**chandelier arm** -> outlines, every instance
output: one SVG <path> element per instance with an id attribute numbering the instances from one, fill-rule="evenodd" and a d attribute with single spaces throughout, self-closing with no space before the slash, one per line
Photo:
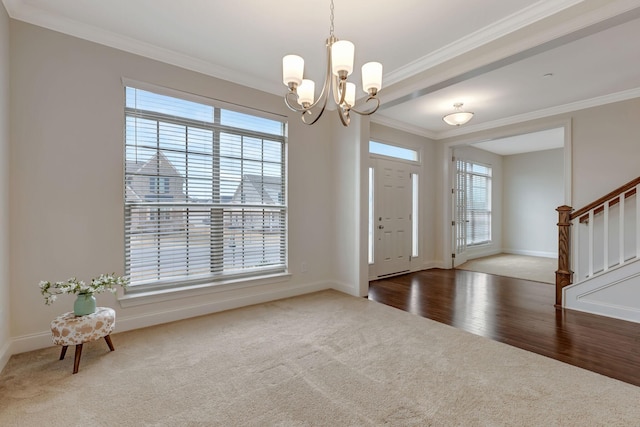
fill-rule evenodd
<path id="1" fill-rule="evenodd" d="M 350 113 L 349 115 L 350 109 L 348 108 L 344 108 L 344 109 L 340 106 L 338 106 L 337 111 L 338 109 L 339 116 L 343 126 L 348 127 L 350 123 Z"/>
<path id="2" fill-rule="evenodd" d="M 374 96 L 369 96 L 365 102 L 366 103 L 367 103 L 371 100 L 375 100 L 377 104 L 376 105 L 372 110 L 366 111 L 359 111 L 355 108 L 351 108 L 350 110 L 360 115 L 366 116 L 367 115 L 371 115 L 377 111 L 381 103 L 379 98 L 378 98 Z"/>
<path id="3" fill-rule="evenodd" d="M 288 91 L 290 92 L 287 92 L 284 98 L 285 103 L 289 109 L 290 109 L 297 112 L 301 112 L 303 113 L 307 111 L 306 109 L 302 107 L 302 108 L 298 107 L 289 100 L 289 97 L 293 95 L 295 100 L 296 105 L 299 97 L 297 93 L 292 91 Z"/>
<path id="4" fill-rule="evenodd" d="M 285 96 L 284 99 L 285 103 L 291 110 L 302 113 L 302 122 L 309 125 L 315 124 L 325 111 L 328 99 L 328 92 L 330 89 L 332 73 L 331 70 L 331 46 L 336 39 L 330 37 L 327 41 L 327 71 L 325 76 L 325 80 L 320 95 L 314 103 L 305 107 L 300 108 L 293 104 L 289 98 L 293 94 L 297 105 L 298 94 L 290 90 Z M 305 120 L 307 114 L 313 114 L 311 110 L 318 106 L 322 101 L 322 105 L 321 109 L 317 115 L 310 123 Z"/>
<path id="5" fill-rule="evenodd" d="M 330 82 L 330 73 L 329 75 L 331 64 L 329 60 L 328 65 L 328 70 L 322 90 L 318 99 L 314 103 L 303 110 L 301 119 L 304 123 L 308 125 L 312 125 L 316 123 L 320 118 L 323 114 L 326 108 L 327 102 L 329 97 L 327 92 L 329 88 Z M 312 115 L 311 109 L 317 106 L 322 100 L 322 106 L 320 110 L 315 117 L 310 123 L 305 120 L 307 114 Z"/>
<path id="6" fill-rule="evenodd" d="M 345 101 L 346 93 L 346 79 L 342 79 L 336 76 L 334 76 L 334 81 L 336 81 L 337 91 L 336 93 L 335 91 L 336 103 L 338 106 L 344 105 Z"/>
<path id="7" fill-rule="evenodd" d="M 308 122 L 304 119 L 308 116 L 305 114 L 312 115 L 311 111 L 307 110 L 303 112 L 302 113 L 301 119 L 304 124 L 308 125 L 312 125 L 316 123 L 324 113 L 326 105 L 326 100 L 325 103 L 315 117 L 311 122 Z"/>
<path id="8" fill-rule="evenodd" d="M 331 83 L 333 98 L 336 105 L 340 106 L 341 104 L 339 97 L 338 81 L 338 77 L 336 76 L 331 75 Z"/>
<path id="9" fill-rule="evenodd" d="M 301 119 L 304 124 L 311 125 L 317 122 L 322 115 L 325 110 L 326 102 L 325 103 L 320 111 L 313 120 L 309 122 L 305 119 L 307 114 L 312 116 L 312 112 L 310 110 L 311 107 L 305 108 L 301 108 L 297 107 L 290 102 L 288 98 L 291 95 L 295 95 L 297 101 L 298 97 L 295 92 L 288 92 L 284 99 L 287 106 L 293 111 L 301 113 Z"/>
<path id="10" fill-rule="evenodd" d="M 327 47 L 327 69 L 325 77 L 325 81 L 319 96 L 317 100 L 312 105 L 307 108 L 310 109 L 316 107 L 323 100 L 323 104 L 322 108 L 323 112 L 327 104 L 331 81 L 331 75 L 332 77 L 331 68 L 331 46 L 328 42 Z"/>
<path id="11" fill-rule="evenodd" d="M 331 78 L 332 75 L 331 70 L 331 47 L 332 41 L 327 40 L 327 71 L 325 77 L 325 81 L 323 85 L 322 89 L 318 98 L 315 102 L 306 108 L 306 112 L 316 107 L 321 102 L 323 102 L 322 111 L 320 112 L 318 117 L 320 116 L 326 107 L 328 98 L 328 92 L 330 88 Z M 315 123 L 316 119 L 313 123 Z"/>

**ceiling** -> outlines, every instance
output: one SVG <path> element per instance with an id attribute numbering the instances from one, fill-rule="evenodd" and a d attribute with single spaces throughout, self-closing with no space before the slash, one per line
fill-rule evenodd
<path id="1" fill-rule="evenodd" d="M 356 71 L 349 79 L 360 85 L 359 66 L 368 61 L 380 61 L 384 67 L 382 105 L 371 120 L 436 140 L 640 96 L 640 0 L 477 0 L 399 0 L 375 3 L 370 0 L 335 0 L 335 35 L 356 44 Z M 325 66 L 325 41 L 329 34 L 329 0 L 243 0 L 239 2 L 224 0 L 191 0 L 184 2 L 169 0 L 2 0 L 9 14 L 13 18 L 193 70 L 275 94 L 284 95 L 286 89 L 281 80 L 281 57 L 292 52 L 305 58 L 305 76 L 321 82 Z M 464 102 L 463 110 L 474 111 L 475 117 L 466 125 L 453 128 L 442 121 L 442 116 L 452 111 L 455 102 Z"/>
<path id="2" fill-rule="evenodd" d="M 504 156 L 562 148 L 564 147 L 564 128 L 560 127 L 521 134 L 506 137 L 474 142 L 470 143 L 473 147 L 488 151 Z"/>

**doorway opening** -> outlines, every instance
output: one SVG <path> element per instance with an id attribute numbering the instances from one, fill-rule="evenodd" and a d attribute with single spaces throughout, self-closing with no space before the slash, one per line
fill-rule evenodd
<path id="1" fill-rule="evenodd" d="M 502 254 L 540 258 L 540 265 L 553 266 L 552 258 L 557 261 L 557 206 L 570 203 L 570 129 L 567 125 L 549 129 L 533 131 L 525 134 L 493 139 L 488 141 L 450 146 L 449 180 L 451 184 L 450 223 L 451 267 L 474 271 L 482 265 L 479 261 L 485 257 L 492 262 L 492 274 L 497 274 L 496 269 Z M 509 276 L 509 266 L 505 264 L 504 275 Z M 488 201 L 489 205 L 484 207 L 479 205 Z M 484 187 L 490 178 L 489 188 Z"/>
<path id="2" fill-rule="evenodd" d="M 420 250 L 419 237 L 419 152 L 413 149 L 372 141 L 370 143 L 369 184 L 368 249 L 369 275 L 370 279 L 393 276 L 411 271 L 413 262 L 419 255 Z"/>

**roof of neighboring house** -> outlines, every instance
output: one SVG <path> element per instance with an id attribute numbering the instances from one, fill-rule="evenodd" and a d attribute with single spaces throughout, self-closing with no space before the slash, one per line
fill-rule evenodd
<path id="1" fill-rule="evenodd" d="M 125 197 L 127 201 L 133 201 L 142 202 L 143 198 L 138 195 L 129 185 L 126 185 L 125 190 Z"/>
<path id="2" fill-rule="evenodd" d="M 281 199 L 282 195 L 282 179 L 279 177 L 263 176 L 259 175 L 245 174 L 241 182 L 238 186 L 231 202 L 240 201 L 241 197 L 245 196 L 243 201 L 247 202 L 254 201 L 265 204 L 278 204 L 282 203 Z"/>
<path id="3" fill-rule="evenodd" d="M 156 177 L 177 177 L 184 181 L 184 178 L 177 170 L 171 162 L 164 154 L 158 152 L 148 160 L 143 162 L 127 161 L 125 165 L 127 176 L 135 176 L 151 178 Z M 125 190 L 125 195 L 127 200 L 135 200 L 140 201 L 145 200 L 148 196 L 148 184 L 138 188 L 137 190 L 144 189 L 143 193 L 136 191 L 136 187 L 127 182 Z"/>
<path id="4" fill-rule="evenodd" d="M 129 161 L 126 165 L 128 174 L 150 175 L 143 172 L 151 167 L 162 172 L 158 175 L 165 176 L 183 177 L 174 166 L 170 160 L 161 152 L 156 152 L 156 154 L 148 160 L 144 162 L 137 162 Z"/>

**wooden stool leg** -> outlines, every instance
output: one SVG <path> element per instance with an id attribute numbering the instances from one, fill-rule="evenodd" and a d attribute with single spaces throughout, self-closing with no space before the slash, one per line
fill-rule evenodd
<path id="1" fill-rule="evenodd" d="M 114 351 L 114 347 L 112 343 L 111 339 L 109 335 L 108 335 L 104 337 L 104 338 L 107 343 L 108 347 L 109 347 L 110 351 Z"/>
<path id="2" fill-rule="evenodd" d="M 82 349 L 83 344 L 77 344 L 75 348 L 75 356 L 74 363 L 73 374 L 76 374 L 78 372 Z"/>
<path id="3" fill-rule="evenodd" d="M 59 360 L 63 360 L 65 357 L 68 346 L 67 347 L 66 345 L 62 347 L 60 356 Z"/>

